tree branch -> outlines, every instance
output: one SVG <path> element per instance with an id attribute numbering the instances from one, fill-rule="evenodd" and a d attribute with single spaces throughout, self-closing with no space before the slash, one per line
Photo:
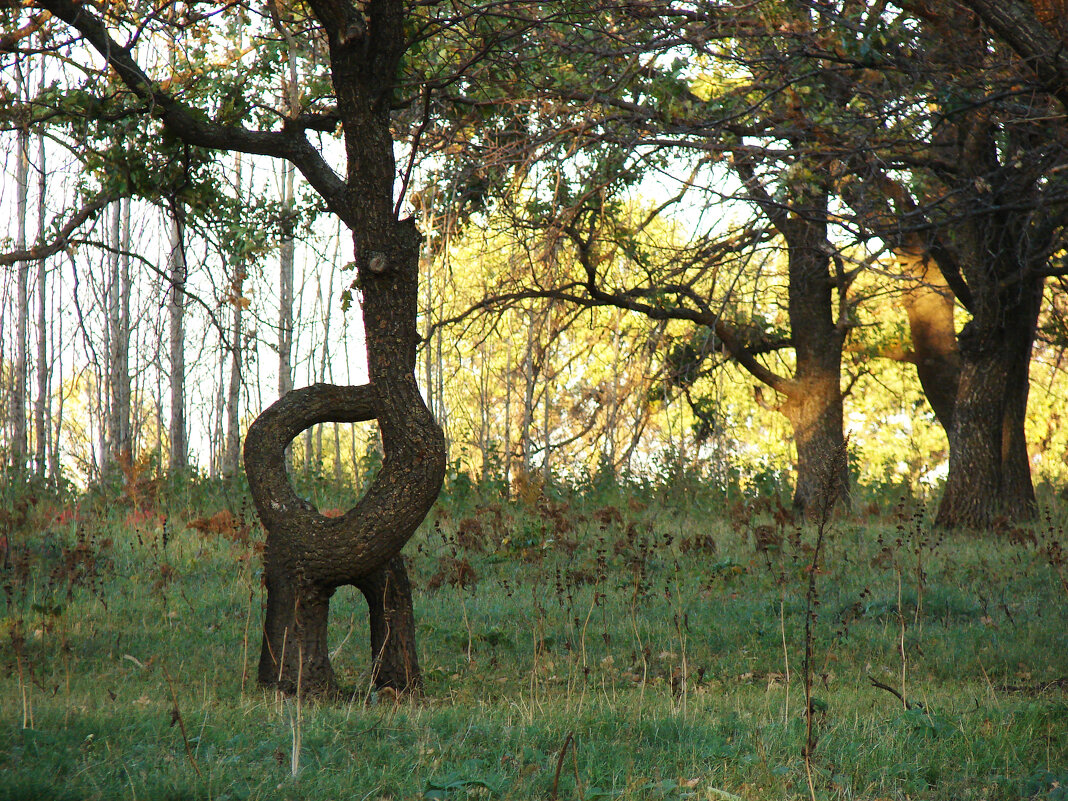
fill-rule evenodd
<path id="1" fill-rule="evenodd" d="M 252 130 L 239 125 L 225 125 L 195 116 L 190 109 L 173 98 L 145 73 L 134 58 L 130 49 L 119 44 L 111 35 L 102 21 L 89 12 L 85 4 L 71 0 L 35 0 L 38 6 L 49 11 L 79 32 L 106 61 L 132 93 L 150 104 L 152 116 L 157 116 L 171 133 L 190 145 L 224 151 L 234 151 L 285 159 L 293 163 L 322 197 L 332 211 L 348 224 L 353 224 L 355 218 L 347 200 L 345 184 L 304 136 L 300 125 L 269 132 Z"/>
<path id="2" fill-rule="evenodd" d="M 32 16 L 30 21 L 17 30 L 7 33 L 0 37 L 0 52 L 15 52 L 17 44 L 21 41 L 27 38 L 40 29 L 52 17 L 49 12 L 45 11 L 40 14 Z"/>
<path id="3" fill-rule="evenodd" d="M 106 194 L 95 199 L 81 208 L 62 226 L 53 240 L 46 244 L 41 244 L 27 249 L 11 251 L 0 255 L 0 266 L 8 266 L 19 262 L 45 259 L 66 248 L 70 242 L 71 235 L 89 219 L 93 217 L 109 204 L 118 199 L 118 195 Z"/>
<path id="4" fill-rule="evenodd" d="M 966 0 L 965 4 L 973 10 L 1033 71 L 1045 90 L 1058 99 L 1063 106 L 1068 110 L 1068 45 L 1048 30 L 1039 20 L 1030 5 L 1019 0 Z"/>
<path id="5" fill-rule="evenodd" d="M 655 320 L 684 320 L 710 328 L 723 343 L 732 358 L 756 378 L 780 394 L 790 395 L 794 387 L 793 382 L 775 373 L 754 357 L 754 353 L 744 344 L 735 328 L 722 319 L 722 315 L 707 308 L 707 304 L 701 303 L 702 309 L 657 306 L 639 300 L 634 293 L 608 292 L 599 286 L 594 263 L 588 242 L 573 227 L 564 229 L 576 247 L 579 262 L 587 275 L 583 285 L 593 305 L 610 306 L 636 312 Z"/>

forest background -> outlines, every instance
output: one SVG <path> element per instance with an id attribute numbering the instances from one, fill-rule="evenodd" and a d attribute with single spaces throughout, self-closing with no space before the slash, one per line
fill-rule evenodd
<path id="1" fill-rule="evenodd" d="M 787 243 L 760 215 L 760 197 L 723 158 L 691 142 L 724 102 L 713 95 L 747 93 L 745 67 L 688 31 L 681 41 L 646 43 L 647 94 L 647 131 L 624 142 L 575 123 L 605 99 L 569 100 L 568 63 L 547 64 L 560 86 L 538 90 L 531 75 L 481 88 L 481 130 L 457 101 L 432 126 L 412 121 L 415 141 L 403 202 L 426 236 L 420 302 L 420 377 L 425 398 L 447 433 L 453 475 L 508 483 L 517 472 L 571 485 L 609 477 L 659 480 L 676 471 L 705 475 L 721 487 L 788 486 L 796 453 L 780 395 L 765 393 L 712 329 L 674 313 L 686 300 L 671 287 L 677 276 L 773 370 L 792 371 Z M 118 459 L 221 476 L 239 471 L 238 446 L 251 419 L 290 386 L 317 382 L 360 383 L 365 372 L 360 324 L 347 310 L 354 292 L 349 248 L 293 168 L 243 153 L 223 158 L 185 148 L 91 106 L 87 91 L 62 94 L 56 68 L 8 58 L 4 91 L 9 102 L 3 199 L 9 251 L 47 249 L 45 259 L 5 259 L 2 324 L 4 447 L 8 464 L 79 488 L 100 480 Z M 899 485 L 919 494 L 937 491 L 946 475 L 950 450 L 917 378 L 906 301 L 916 282 L 898 264 L 903 244 L 879 230 L 872 208 L 850 209 L 843 180 L 829 241 L 852 272 L 835 321 L 844 335 L 843 390 L 852 475 L 863 486 Z M 248 24 L 189 29 L 198 38 L 156 50 L 184 92 L 218 103 L 244 103 L 228 115 L 266 113 L 236 93 L 260 85 L 278 59 L 292 59 L 283 85 L 261 85 L 274 108 L 323 92 L 315 52 L 286 54 L 287 39 L 250 39 Z M 1066 474 L 1063 275 L 1046 284 L 1031 363 L 1026 419 L 1028 459 L 1040 483 L 1062 485 Z M 574 298 L 581 257 L 560 222 L 594 214 L 614 250 L 603 256 L 605 280 L 638 285 L 666 315 L 651 315 Z M 351 481 L 373 447 L 374 433 L 335 424 L 308 432 L 294 449 L 297 465 Z M 901 107 L 883 109 L 886 137 L 934 123 L 921 104 L 946 88 L 930 81 Z M 876 36 L 903 48 L 908 13 L 865 11 L 871 30 L 850 47 L 869 47 Z M 860 104 L 892 101 L 858 94 L 832 119 L 834 98 L 822 98 L 814 118 L 852 138 Z M 753 107 L 760 127 L 798 115 L 798 99 L 817 89 L 786 84 L 787 97 Z M 760 145 L 780 196 L 804 169 L 802 157 L 772 154 L 773 137 Z M 897 225 L 897 238 L 927 234 L 936 221 L 917 218 Z M 786 16 L 763 32 L 801 39 Z M 50 29 L 15 32 L 9 53 Z M 524 143 L 505 126 L 528 113 Z M 892 176 L 906 185 L 928 180 L 916 170 Z M 104 87 L 104 97 L 121 107 L 123 91 Z M 930 192 L 932 207 L 956 189 Z M 640 56 L 618 53 L 620 71 Z M 676 99 L 652 109 L 665 91 Z"/>

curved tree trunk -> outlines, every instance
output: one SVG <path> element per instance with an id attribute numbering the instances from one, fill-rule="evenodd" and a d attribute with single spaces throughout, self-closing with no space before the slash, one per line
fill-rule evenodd
<path id="1" fill-rule="evenodd" d="M 325 694 L 337 688 L 325 642 L 330 597 L 338 586 L 361 583 L 376 589 L 380 571 L 388 570 L 395 580 L 387 583 L 375 636 L 392 649 L 384 621 L 392 608 L 402 618 L 408 608 L 396 596 L 410 601 L 410 592 L 397 567 L 388 568 L 435 501 L 445 473 L 445 437 L 423 401 L 414 377 L 420 234 L 411 220 L 399 220 L 394 188 L 398 177 L 391 126 L 399 68 L 411 40 L 405 25 L 410 8 L 399 0 L 355 4 L 346 0 L 310 0 L 308 4 L 328 44 L 330 76 L 346 152 L 345 176 L 337 175 L 306 136 L 306 124 L 290 116 L 279 131 L 251 131 L 238 122 L 221 124 L 172 96 L 140 68 L 131 49 L 116 43 L 104 21 L 78 2 L 39 0 L 39 4 L 79 31 L 135 96 L 151 104 L 170 133 L 190 145 L 271 156 L 293 163 L 353 234 L 357 279 L 351 288 L 361 292 L 370 384 L 360 387 L 315 386 L 287 393 L 254 421 L 245 440 L 244 461 L 254 502 L 266 530 L 265 570 L 267 611 L 258 677 L 266 686 Z M 357 506 L 340 518 L 325 518 L 294 493 L 286 475 L 284 451 L 293 438 L 314 423 L 371 420 L 378 420 L 384 452 L 383 468 Z M 181 403 L 172 408 L 171 467 L 183 467 L 186 445 Z M 182 288 L 186 276 L 181 233 L 181 203 L 176 203 L 177 230 L 172 243 L 171 284 Z M 172 344 L 181 339 L 181 292 L 172 292 Z M 180 360 L 173 360 L 173 400 L 184 374 Z"/>
<path id="2" fill-rule="evenodd" d="M 396 171 L 390 118 L 399 63 L 407 46 L 404 4 L 393 0 L 362 5 L 334 0 L 311 0 L 310 6 L 328 39 L 331 77 L 344 137 L 347 167 L 343 183 L 314 171 L 306 173 L 352 232 L 357 276 L 352 288 L 360 291 L 370 384 L 360 387 L 338 387 L 320 384 L 287 394 L 252 423 L 245 442 L 245 463 L 254 500 L 268 534 L 264 563 L 268 579 L 268 605 L 259 677 L 264 684 L 290 690 L 332 692 L 337 684 L 320 640 L 333 590 L 345 584 L 360 586 L 368 597 L 371 614 L 379 681 L 400 682 L 397 665 L 406 665 L 405 685 L 418 688 L 418 666 L 414 659 L 410 589 L 397 555 L 433 505 L 444 477 L 446 456 L 444 434 L 425 405 L 415 379 L 420 236 L 412 219 L 398 220 L 394 194 Z M 314 423 L 366 420 L 377 419 L 384 451 L 383 467 L 357 506 L 339 518 L 325 518 L 294 494 L 284 470 L 284 449 L 294 437 Z"/>
<path id="3" fill-rule="evenodd" d="M 415 651 L 410 589 L 399 551 L 429 510 L 438 493 L 444 473 L 444 449 L 440 431 L 422 406 L 426 419 L 415 425 L 416 434 L 407 445 L 407 458 L 399 459 L 387 452 L 384 468 L 356 507 L 339 518 L 325 518 L 292 491 L 284 466 L 284 451 L 289 442 L 311 424 L 326 422 L 352 422 L 385 417 L 375 385 L 348 387 L 319 384 L 290 392 L 267 410 L 251 425 L 245 444 L 245 463 L 254 500 L 268 533 L 265 560 L 267 606 L 258 676 L 260 683 L 284 691 L 326 695 L 338 690 L 325 639 L 330 599 L 338 585 L 355 584 L 368 600 L 377 685 L 417 691 L 421 683 Z"/>
<path id="4" fill-rule="evenodd" d="M 245 441 L 245 464 L 254 501 L 267 532 L 265 567 L 268 600 L 259 671 L 260 683 L 287 692 L 329 694 L 338 690 L 325 642 L 330 597 L 339 585 L 357 585 L 368 599 L 377 684 L 415 691 L 420 687 L 410 589 L 399 552 L 426 515 L 437 496 L 445 472 L 445 447 L 442 432 L 425 406 L 415 380 L 415 292 L 417 281 L 419 235 L 411 221 L 395 222 L 391 237 L 375 252 L 357 247 L 360 278 L 364 290 L 363 309 L 371 384 L 352 388 L 320 384 L 290 392 L 261 414 L 250 428 Z M 285 468 L 284 449 L 300 432 L 317 423 L 363 421 L 377 419 L 385 453 L 383 468 L 357 506 L 339 518 L 325 518 L 293 492 Z"/>

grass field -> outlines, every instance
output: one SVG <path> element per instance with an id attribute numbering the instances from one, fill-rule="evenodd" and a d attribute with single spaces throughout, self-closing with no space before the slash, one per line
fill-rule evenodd
<path id="1" fill-rule="evenodd" d="M 62 514 L 31 537 L 12 535 L 0 603 L 0 799 L 686 799 L 1068 799 L 1068 583 L 1063 516 L 986 537 L 932 534 L 921 513 L 904 506 L 834 519 L 826 527 L 813 571 L 818 525 L 798 527 L 767 502 L 717 511 L 682 498 L 670 504 L 544 501 L 524 509 L 503 501 L 441 504 L 409 544 L 426 693 L 418 703 L 369 692 L 365 612 L 355 590 L 339 590 L 332 607 L 334 665 L 352 700 L 324 706 L 266 695 L 253 684 L 262 603 L 256 529 L 222 515 L 190 529 L 183 514 L 160 517 L 111 505 Z M 806 683 L 814 700 L 806 716 Z"/>

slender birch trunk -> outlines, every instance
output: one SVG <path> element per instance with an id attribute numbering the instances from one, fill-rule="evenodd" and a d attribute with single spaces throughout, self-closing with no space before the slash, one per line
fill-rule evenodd
<path id="1" fill-rule="evenodd" d="M 490 434 L 491 394 L 489 373 L 490 367 L 487 363 L 485 340 L 478 346 L 479 362 L 479 379 L 478 383 L 479 391 L 478 399 L 479 407 L 479 422 L 478 445 L 481 456 L 481 480 L 484 484 L 490 477 L 487 469 L 490 459 Z"/>
<path id="2" fill-rule="evenodd" d="M 240 294 L 237 299 L 239 302 L 234 304 L 230 343 L 228 348 L 230 355 L 230 369 L 229 384 L 226 405 L 226 448 L 223 469 L 224 475 L 235 475 L 239 469 L 241 454 L 240 410 L 240 398 L 242 379 L 242 362 L 243 312 Z M 244 277 L 244 272 L 240 268 L 235 277 L 236 288 L 239 293 Z"/>
<path id="3" fill-rule="evenodd" d="M 231 476 L 238 472 L 241 458 L 240 413 L 240 397 L 241 393 L 243 353 L 242 347 L 244 298 L 243 293 L 243 285 L 246 275 L 243 261 L 234 265 L 230 288 L 232 313 L 232 323 L 228 350 L 230 355 L 230 369 L 229 384 L 226 402 L 226 446 L 222 469 L 224 475 Z M 240 202 L 242 196 L 243 158 L 239 152 L 235 157 L 237 195 Z"/>
<path id="4" fill-rule="evenodd" d="M 126 197 L 116 205 L 112 219 L 111 240 L 113 247 L 108 298 L 109 309 L 108 402 L 108 422 L 107 447 L 104 459 L 105 465 L 119 459 L 132 459 L 131 424 L 131 383 L 129 367 L 130 318 L 130 260 L 129 255 L 131 238 L 130 199 Z"/>
<path id="5" fill-rule="evenodd" d="M 323 340 L 320 356 L 319 381 L 325 382 L 331 366 L 330 361 L 330 330 L 333 305 L 332 301 L 336 276 L 336 258 L 332 265 L 328 283 L 328 288 L 325 305 Z M 323 425 L 321 424 L 315 427 L 316 463 L 323 465 Z"/>
<path id="6" fill-rule="evenodd" d="M 34 410 L 35 467 L 37 475 L 42 478 L 46 476 L 46 459 L 49 429 L 46 424 L 46 411 L 49 399 L 49 385 L 50 371 L 46 368 L 48 353 L 47 276 L 47 259 L 41 259 L 37 265 L 37 393 Z M 47 186 L 47 174 L 45 146 L 43 128 L 39 127 L 36 134 L 39 165 L 38 186 L 38 241 L 42 241 L 45 228 L 45 197 Z M 53 473 L 53 481 L 58 477 Z"/>
<path id="7" fill-rule="evenodd" d="M 428 235 L 423 243 L 422 254 L 423 272 L 426 276 L 426 296 L 425 319 L 428 333 L 424 340 L 424 394 L 427 406 L 432 415 L 436 414 L 436 407 L 434 398 L 433 365 L 433 341 L 430 333 L 433 322 L 433 255 L 431 243 L 431 239 Z M 425 231 L 432 231 L 433 218 L 429 213 L 429 202 L 425 208 L 423 227 Z"/>
<path id="8" fill-rule="evenodd" d="M 543 449 L 542 480 L 543 486 L 548 487 L 550 483 L 551 477 L 550 454 L 551 456 L 550 433 L 550 396 L 548 374 L 547 368 L 545 374 L 546 379 L 543 395 L 543 425 L 542 429 L 543 441 Z"/>
<path id="9" fill-rule="evenodd" d="M 61 470 L 60 451 L 62 440 L 63 415 L 66 392 L 62 379 L 63 373 L 63 333 L 62 316 L 56 315 L 58 330 L 53 339 L 54 352 L 56 357 L 56 364 L 55 375 L 59 376 L 58 387 L 54 413 L 49 403 L 49 421 L 51 432 L 51 447 L 49 453 L 49 472 L 54 483 L 58 486 Z"/>
<path id="10" fill-rule="evenodd" d="M 25 467 L 27 451 L 26 409 L 27 391 L 27 348 L 29 261 L 20 261 L 17 266 L 16 336 L 13 384 L 10 399 L 11 441 L 10 445 L 12 465 L 20 469 Z M 26 249 L 27 235 L 29 147 L 29 129 L 22 125 L 18 131 L 16 145 L 16 231 L 15 249 L 22 250 Z M 23 78 L 20 68 L 17 72 L 20 97 Z"/>
<path id="11" fill-rule="evenodd" d="M 168 430 L 170 445 L 168 465 L 170 472 L 184 471 L 188 466 L 188 449 L 185 398 L 185 289 L 188 273 L 185 244 L 184 204 L 176 197 L 172 197 L 172 203 L 169 234 L 170 242 L 168 265 L 169 290 L 168 319 L 168 339 L 170 370 L 170 416 Z M 176 70 L 177 40 L 171 39 L 168 44 L 168 56 L 172 73 Z M 173 6 L 168 12 L 172 19 L 177 9 Z"/>
<path id="12" fill-rule="evenodd" d="M 283 206 L 282 239 L 280 250 L 280 290 L 278 351 L 279 355 L 278 382 L 278 393 L 281 398 L 293 388 L 292 365 L 294 268 L 295 248 L 293 237 L 293 223 L 295 176 L 295 170 L 288 162 L 283 168 Z"/>
<path id="13" fill-rule="evenodd" d="M 532 309 L 528 314 L 527 339 L 524 357 L 524 395 L 523 418 L 519 433 L 522 438 L 522 451 L 524 480 L 528 480 L 531 469 L 531 430 L 533 426 L 534 406 L 534 358 L 533 354 L 534 344 L 534 313 Z"/>
<path id="14" fill-rule="evenodd" d="M 215 387 L 215 397 L 211 416 L 209 422 L 211 426 L 209 476 L 216 479 L 222 471 L 222 466 L 225 461 L 225 433 L 224 424 L 226 397 L 226 376 L 227 356 L 229 352 L 229 342 L 227 333 L 223 330 L 220 334 L 219 354 Z"/>
<path id="15" fill-rule="evenodd" d="M 513 454 L 511 448 L 512 430 L 511 409 L 511 402 L 513 375 L 512 348 L 508 347 L 507 352 L 505 379 L 504 424 L 504 460 L 503 464 L 504 476 L 503 476 L 506 488 L 510 488 L 511 484 Z"/>
<path id="16" fill-rule="evenodd" d="M 170 229 L 169 288 L 169 357 L 171 371 L 170 392 L 171 405 L 169 427 L 170 448 L 169 467 L 172 472 L 184 470 L 188 467 L 188 450 L 186 424 L 185 395 L 185 286 L 187 278 L 187 267 L 185 255 L 183 204 L 175 199 Z"/>

